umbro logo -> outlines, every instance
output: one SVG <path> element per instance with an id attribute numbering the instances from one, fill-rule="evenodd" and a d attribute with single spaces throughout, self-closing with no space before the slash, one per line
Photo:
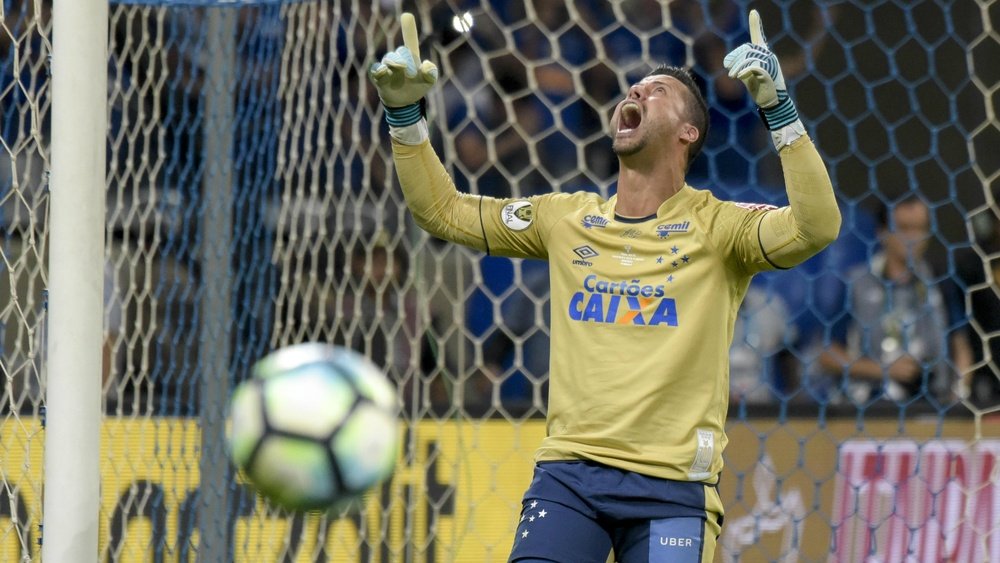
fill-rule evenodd
<path id="1" fill-rule="evenodd" d="M 587 244 L 573 249 L 573 251 L 578 257 L 578 259 L 573 260 L 572 264 L 590 267 L 594 264 L 589 260 L 599 255 L 600 254 Z"/>

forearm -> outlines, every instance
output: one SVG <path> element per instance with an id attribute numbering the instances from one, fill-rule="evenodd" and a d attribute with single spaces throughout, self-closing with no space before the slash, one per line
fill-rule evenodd
<path id="1" fill-rule="evenodd" d="M 760 224 L 759 237 L 763 249 L 771 264 L 784 268 L 795 266 L 816 254 L 836 239 L 840 229 L 841 217 L 827 170 L 812 142 L 807 136 L 802 136 L 789 145 L 782 147 L 779 153 L 781 160 L 789 203 L 787 207 L 767 213 Z"/>
<path id="2" fill-rule="evenodd" d="M 480 212 L 482 198 L 458 193 L 451 178 L 430 145 L 422 100 L 438 79 L 438 69 L 431 61 L 421 61 L 419 51 L 419 39 L 414 19 L 411 15 L 400 20 L 405 43 L 372 65 L 368 73 L 379 94 L 392 140 L 393 157 L 405 200 L 418 225 L 434 236 L 480 250 L 487 250 Z"/>
<path id="3" fill-rule="evenodd" d="M 825 371 L 830 373 L 843 374 L 846 366 L 848 377 L 860 379 L 879 380 L 883 379 L 883 367 L 873 359 L 865 357 L 851 358 L 846 349 L 839 344 L 831 343 L 827 349 L 819 356 L 818 361 Z"/>
<path id="4" fill-rule="evenodd" d="M 480 216 L 481 197 L 458 192 L 450 176 L 427 140 L 417 144 L 405 144 L 393 137 L 392 142 L 393 157 L 405 200 L 418 226 L 437 237 L 484 251 L 486 247 Z"/>

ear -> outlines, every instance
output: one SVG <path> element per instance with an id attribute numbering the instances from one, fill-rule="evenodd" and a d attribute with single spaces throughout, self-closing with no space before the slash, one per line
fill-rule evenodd
<path id="1" fill-rule="evenodd" d="M 682 141 L 688 144 L 692 144 L 696 142 L 700 136 L 699 130 L 694 126 L 686 122 L 681 128 L 680 137 Z"/>

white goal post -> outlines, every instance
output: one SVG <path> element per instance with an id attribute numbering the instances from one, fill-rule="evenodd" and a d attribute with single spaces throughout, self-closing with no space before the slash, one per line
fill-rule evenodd
<path id="1" fill-rule="evenodd" d="M 42 556 L 47 561 L 98 561 L 100 477 L 100 438 L 102 373 L 106 154 L 107 56 L 108 4 L 106 0 L 55 0 L 53 7 L 52 86 L 52 162 L 50 184 L 49 273 L 47 340 L 48 383 L 46 387 L 44 530 Z"/>

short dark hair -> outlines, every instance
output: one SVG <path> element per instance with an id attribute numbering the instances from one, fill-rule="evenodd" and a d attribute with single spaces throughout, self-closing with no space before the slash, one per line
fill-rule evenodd
<path id="1" fill-rule="evenodd" d="M 699 138 L 689 147 L 687 164 L 688 168 L 700 152 L 708 135 L 709 125 L 709 111 L 707 103 L 693 76 L 688 69 L 666 65 L 661 65 L 648 72 L 646 77 L 657 75 L 669 76 L 678 80 L 686 87 L 690 96 L 687 117 L 699 132 Z"/>
<path id="2" fill-rule="evenodd" d="M 927 207 L 926 203 L 919 195 L 913 194 L 909 194 L 896 201 L 891 203 L 887 203 L 880 199 L 877 202 L 875 211 L 876 227 L 881 229 L 890 230 L 890 213 L 894 211 L 897 207 L 907 205 L 920 204 Z"/>

